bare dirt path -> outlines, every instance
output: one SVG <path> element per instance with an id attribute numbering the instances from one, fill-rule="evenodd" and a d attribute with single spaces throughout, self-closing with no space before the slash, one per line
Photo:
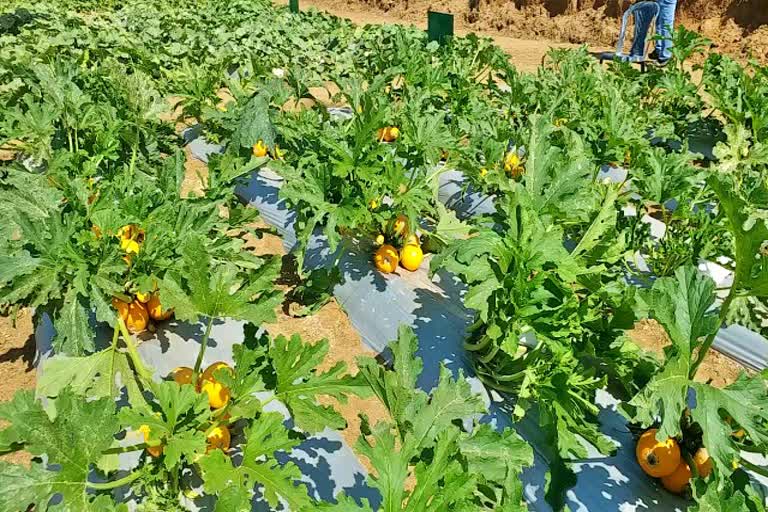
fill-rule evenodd
<path id="1" fill-rule="evenodd" d="M 455 31 L 457 35 L 466 35 L 470 33 L 475 33 L 480 36 L 491 37 L 498 46 L 509 54 L 511 62 L 522 71 L 530 72 L 535 71 L 550 48 L 574 48 L 579 45 L 552 41 L 545 39 L 524 39 L 502 35 L 496 32 L 483 32 L 472 29 L 461 21 L 460 17 L 455 17 Z M 354 1 L 345 3 L 334 0 L 300 0 L 301 9 L 305 10 L 313 8 L 347 19 L 358 25 L 373 24 L 402 24 L 415 26 L 426 31 L 426 11 L 421 21 L 415 21 L 410 18 L 404 18 L 393 13 L 388 13 Z M 288 5 L 287 0 L 275 0 L 275 4 Z"/>

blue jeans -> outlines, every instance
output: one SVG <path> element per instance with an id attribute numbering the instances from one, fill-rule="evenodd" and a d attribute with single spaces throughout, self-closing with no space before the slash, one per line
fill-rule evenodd
<path id="1" fill-rule="evenodd" d="M 672 56 L 670 50 L 672 46 L 671 36 L 671 32 L 674 26 L 675 8 L 676 10 L 677 0 L 656 0 L 660 8 L 659 14 L 656 21 L 656 34 L 666 39 L 656 41 L 656 50 L 660 60 L 668 60 Z"/>

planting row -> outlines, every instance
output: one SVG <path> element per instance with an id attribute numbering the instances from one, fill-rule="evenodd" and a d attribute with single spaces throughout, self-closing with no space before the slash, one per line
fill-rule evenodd
<path id="1" fill-rule="evenodd" d="M 768 108 L 768 73 L 707 51 L 705 40 L 683 29 L 676 33 L 672 65 L 643 74 L 620 62 L 603 69 L 584 51 L 553 51 L 536 74 L 519 74 L 493 44 L 470 35 L 439 47 L 413 28 L 360 27 L 317 13 L 295 15 L 265 2 L 235 1 L 222 5 L 134 0 L 118 7 L 108 2 L 35 3 L 13 1 L 2 15 L 7 30 L 0 38 L 0 141 L 5 159 L 0 169 L 0 306 L 5 313 L 29 306 L 54 321 L 53 357 L 44 365 L 38 395 L 49 399 L 47 409 L 25 392 L 1 407 L 3 452 L 25 448 L 41 460 L 28 469 L 1 462 L 0 493 L 4 509 L 46 508 L 60 502 L 79 510 L 116 508 L 113 497 L 128 496 L 146 509 L 188 509 L 190 491 L 217 496 L 220 510 L 250 509 L 253 494 L 274 509 L 518 509 L 542 506 L 524 492 L 518 474 L 533 462 L 532 449 L 514 433 L 471 422 L 488 410 L 463 378 L 438 369 L 441 359 L 467 362 L 486 388 L 502 394 L 508 415 L 491 406 L 498 425 L 515 424 L 546 457 L 550 473 L 545 495 L 552 508 L 561 509 L 585 457 L 624 451 L 601 431 L 597 404 L 606 390 L 621 401 L 620 412 L 638 434 L 637 465 L 672 491 L 692 497 L 691 510 L 764 509 L 766 501 L 749 477 L 768 473 L 759 458 L 768 441 L 766 373 L 752 373 L 721 389 L 695 379 L 721 325 L 739 324 L 765 334 L 768 287 Z M 396 336 L 393 371 L 363 360 L 360 375 L 345 377 L 343 367 L 317 373 L 325 346 L 255 334 L 285 300 L 276 287 L 280 259 L 251 253 L 245 240 L 260 236 L 256 210 L 240 204 L 236 187 L 258 186 L 253 199 L 267 221 L 283 229 L 299 269 L 289 298 L 299 315 L 311 314 L 334 294 L 355 289 L 415 293 L 422 306 L 450 308 L 415 313 L 411 305 L 385 307 L 360 295 L 342 302 L 365 339 L 379 349 Z M 364 425 L 357 451 L 373 465 L 371 501 L 310 495 L 297 468 L 282 457 L 310 434 L 345 424 L 317 395 L 341 398 L 349 393 L 378 395 L 391 415 L 391 423 Z M 199 353 L 172 376 L 147 368 L 130 331 L 157 330 L 160 341 L 171 314 L 180 322 L 202 323 Z M 458 169 L 472 189 L 494 199 L 494 209 L 462 219 L 439 201 L 441 175 Z M 226 369 L 203 372 L 211 329 L 220 318 L 249 324 Z M 671 341 L 662 360 L 646 353 L 628 335 L 639 319 L 654 319 Z M 211 156 L 194 189 L 183 149 L 192 132 L 225 149 Z M 701 259 L 727 261 L 734 280 L 717 307 L 715 283 L 695 268 Z M 412 351 L 425 355 L 424 324 L 443 320 L 452 328 L 423 367 Z M 623 279 L 639 250 L 657 279 L 640 290 Z M 113 454 L 146 451 L 136 469 L 118 477 Z M 630 207 L 661 219 L 667 226 L 664 238 L 652 238 L 642 215 L 622 215 Z M 600 179 L 605 165 L 627 167 L 633 188 Z M 689 144 L 703 133 L 717 141 L 708 160 L 690 153 Z M 684 64 L 693 56 L 704 61 L 703 79 L 695 82 Z M 285 407 L 292 420 L 266 411 L 272 401 Z M 127 446 L 118 439 L 143 431 L 141 441 Z M 257 185 L 271 173 L 279 187 Z M 416 335 L 397 324 L 413 318 Z M 445 292 L 462 305 L 428 296 Z M 94 424 L 90 440 L 77 424 Z M 428 281 L 424 259 L 441 286 Z M 105 340 L 96 333 L 106 324 L 112 330 Z"/>

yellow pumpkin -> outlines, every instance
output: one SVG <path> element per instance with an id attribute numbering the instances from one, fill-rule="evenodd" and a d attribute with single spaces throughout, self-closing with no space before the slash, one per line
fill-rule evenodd
<path id="1" fill-rule="evenodd" d="M 674 472 L 680 463 L 681 459 L 681 454 L 679 446 L 675 439 L 669 438 L 665 441 L 661 442 L 656 440 L 657 429 L 649 429 L 642 434 L 638 440 L 636 448 L 636 458 L 642 469 L 649 475 L 657 478 L 665 476 Z"/>
<path id="2" fill-rule="evenodd" d="M 252 147 L 252 152 L 255 157 L 263 157 L 267 155 L 268 149 L 266 145 L 260 138 Z"/>
<path id="3" fill-rule="evenodd" d="M 140 332 L 146 329 L 149 320 L 149 316 L 143 304 L 137 300 L 135 300 L 129 304 L 122 301 L 114 297 L 111 303 L 125 323 L 130 333 Z"/>
<path id="4" fill-rule="evenodd" d="M 414 271 L 419 268 L 423 260 L 423 253 L 419 245 L 409 244 L 403 247 L 400 252 L 400 265 L 410 271 Z"/>
<path id="5" fill-rule="evenodd" d="M 157 446 L 150 446 L 146 447 L 146 451 L 153 457 L 158 457 L 162 455 L 163 451 L 163 445 L 159 445 Z M 139 428 L 139 430 L 142 434 L 145 443 L 150 440 L 150 428 L 147 424 L 142 424 Z"/>
<path id="6" fill-rule="evenodd" d="M 377 137 L 379 141 L 384 142 L 392 142 L 396 140 L 399 136 L 400 132 L 398 128 L 393 126 L 388 127 L 380 128 L 377 133 Z"/>
<path id="7" fill-rule="evenodd" d="M 711 474 L 713 467 L 712 459 L 711 459 L 706 448 L 703 447 L 696 451 L 693 457 L 693 460 L 696 466 L 698 475 L 702 478 L 707 478 Z"/>
<path id="8" fill-rule="evenodd" d="M 192 384 L 193 369 L 188 367 L 176 367 L 171 373 L 173 380 L 180 385 L 188 384 Z"/>
<path id="9" fill-rule="evenodd" d="M 169 319 L 173 314 L 173 309 L 164 310 L 161 304 L 159 297 L 159 293 L 152 293 L 148 301 L 147 306 L 148 312 L 152 319 L 156 321 L 163 321 Z"/>
<path id="10" fill-rule="evenodd" d="M 682 494 L 689 484 L 692 474 L 689 465 L 683 461 L 675 469 L 671 474 L 666 475 L 661 478 L 662 485 L 669 491 L 676 494 Z"/>
<path id="11" fill-rule="evenodd" d="M 396 235 L 408 236 L 409 232 L 408 227 L 408 218 L 404 215 L 398 215 L 398 217 L 393 221 L 392 226 L 392 232 Z"/>
<path id="12" fill-rule="evenodd" d="M 210 407 L 214 409 L 218 409 L 226 406 L 231 396 L 229 388 L 216 380 L 215 373 L 221 369 L 226 369 L 231 375 L 235 375 L 233 371 L 225 362 L 216 362 L 209 366 L 203 373 L 201 377 L 200 391 L 207 393 Z"/>
<path id="13" fill-rule="evenodd" d="M 216 449 L 220 449 L 225 452 L 230 448 L 231 435 L 228 427 L 224 425 L 220 425 L 211 430 L 207 437 L 207 452 Z"/>
<path id="14" fill-rule="evenodd" d="M 392 246 L 388 244 L 384 244 L 378 249 L 374 255 L 374 262 L 377 269 L 384 273 L 394 273 L 397 268 L 399 261 L 397 250 Z"/>
<path id="15" fill-rule="evenodd" d="M 208 366 L 201 375 L 201 380 L 215 380 L 215 375 L 217 371 L 222 369 L 226 370 L 230 375 L 234 375 L 234 371 L 232 369 L 227 363 L 222 361 L 218 361 Z"/>
<path id="16" fill-rule="evenodd" d="M 208 396 L 209 406 L 213 409 L 219 409 L 227 405 L 231 395 L 229 388 L 217 381 L 209 380 L 202 381 L 200 392 L 205 392 Z"/>

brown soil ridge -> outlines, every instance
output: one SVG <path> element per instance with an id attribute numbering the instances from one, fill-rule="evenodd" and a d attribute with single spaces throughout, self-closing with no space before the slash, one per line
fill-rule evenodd
<path id="1" fill-rule="evenodd" d="M 427 10 L 454 13 L 457 32 L 476 32 L 494 37 L 498 35 L 524 39 L 547 40 L 560 43 L 585 44 L 603 47 L 615 45 L 619 31 L 621 14 L 633 3 L 629 0 L 310 0 L 302 2 L 302 7 L 313 6 L 337 15 L 350 18 L 357 23 L 380 23 L 377 14 L 386 13 L 390 22 L 403 22 L 421 26 L 425 24 Z M 679 0 L 676 21 L 710 39 L 717 50 L 742 60 L 752 58 L 764 63 L 768 62 L 768 0 Z"/>

